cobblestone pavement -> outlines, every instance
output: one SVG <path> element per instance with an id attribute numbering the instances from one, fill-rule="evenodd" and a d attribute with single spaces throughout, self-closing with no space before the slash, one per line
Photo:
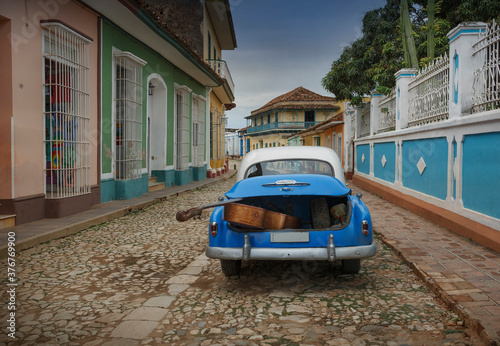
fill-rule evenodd
<path id="1" fill-rule="evenodd" d="M 20 281 L 17 291 L 18 316 L 16 344 L 37 345 L 134 345 L 138 344 L 199 345 L 394 345 L 415 344 L 472 345 L 476 339 L 470 339 L 457 316 L 445 307 L 395 254 L 378 239 L 378 256 L 363 261 L 360 275 L 342 275 L 338 267 L 322 262 L 250 262 L 245 265 L 240 276 L 227 278 L 221 273 L 219 262 L 205 257 L 209 211 L 205 211 L 201 219 L 178 223 L 175 219 L 176 210 L 212 203 L 236 182 L 231 178 L 177 197 L 65 238 L 42 244 L 18 254 L 17 270 Z M 4 321 L 0 342 L 9 342 Z M 1 300 L 7 302 L 7 293 L 3 289 Z"/>

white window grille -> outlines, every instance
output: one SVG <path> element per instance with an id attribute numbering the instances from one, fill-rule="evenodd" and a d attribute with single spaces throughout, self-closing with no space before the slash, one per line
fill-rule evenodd
<path id="1" fill-rule="evenodd" d="M 218 111 L 214 108 L 211 113 L 211 136 L 210 140 L 211 146 L 211 159 L 216 161 L 219 157 L 218 156 L 218 145 L 217 136 L 219 129 L 219 124 L 218 119 L 219 121 Z"/>
<path id="2" fill-rule="evenodd" d="M 191 90 L 184 86 L 176 86 L 176 120 L 177 124 L 176 153 L 176 170 L 185 170 L 189 168 L 189 159 L 190 127 L 190 105 L 189 99 Z"/>
<path id="3" fill-rule="evenodd" d="M 129 52 L 117 52 L 114 53 L 115 85 L 114 92 L 115 106 L 115 140 L 116 144 L 115 157 L 115 180 L 128 180 L 140 178 L 142 174 L 142 94 L 143 90 L 142 81 L 142 68 L 146 63 Z"/>
<path id="4" fill-rule="evenodd" d="M 478 41 L 473 45 L 473 55 L 475 59 L 480 59 L 481 67 L 474 72 L 473 93 L 472 107 L 471 112 L 474 113 L 500 108 L 500 25 L 494 21 L 489 25 L 485 31 L 480 33 L 478 37 Z"/>
<path id="5" fill-rule="evenodd" d="M 429 123 L 436 122 L 448 119 L 449 113 L 449 58 L 445 53 L 445 56 L 441 56 L 419 71 L 409 84 L 409 105 L 408 126 L 417 126 Z"/>
<path id="6" fill-rule="evenodd" d="M 313 136 L 313 145 L 316 146 L 320 146 L 321 144 L 320 137 L 318 136 Z"/>
<path id="7" fill-rule="evenodd" d="M 380 133 L 390 131 L 395 129 L 396 119 L 396 92 L 394 88 L 389 95 L 382 98 L 379 104 L 380 110 L 378 121 L 378 132 Z"/>
<path id="8" fill-rule="evenodd" d="M 47 22 L 42 23 L 43 33 L 44 91 L 44 104 L 45 186 L 45 197 L 52 199 L 70 197 L 90 193 L 90 147 L 89 87 L 89 45 L 91 41 L 85 37 L 60 23 Z"/>
<path id="9" fill-rule="evenodd" d="M 361 111 L 361 122 L 360 137 L 369 136 L 370 134 L 370 109 L 369 104 L 363 104 L 363 107 Z"/>
<path id="10" fill-rule="evenodd" d="M 339 157 L 340 159 L 342 155 L 342 135 L 340 132 L 337 136 L 336 150 L 335 150 Z"/>
<path id="11" fill-rule="evenodd" d="M 193 153 L 195 160 L 195 166 L 199 167 L 204 164 L 205 141 L 205 112 L 204 114 L 205 106 L 205 98 L 198 96 L 193 98 Z"/>
<path id="12" fill-rule="evenodd" d="M 221 159 L 225 158 L 226 154 L 228 153 L 224 152 L 225 144 L 225 129 L 227 122 L 227 116 L 223 116 L 219 118 L 219 124 L 220 124 L 219 128 L 218 139 L 219 159 Z"/>

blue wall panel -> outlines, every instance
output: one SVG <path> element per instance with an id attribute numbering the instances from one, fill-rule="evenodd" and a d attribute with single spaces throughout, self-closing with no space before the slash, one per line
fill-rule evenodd
<path id="1" fill-rule="evenodd" d="M 491 133 L 472 135 L 466 135 L 463 144 L 463 175 L 462 198 L 464 207 L 496 218 L 500 218 L 500 131 Z"/>
<path id="2" fill-rule="evenodd" d="M 396 149 L 395 142 L 389 142 L 387 143 L 378 143 L 374 144 L 374 176 L 380 179 L 393 183 L 395 182 Z M 385 156 L 385 167 L 382 163 Z"/>
<path id="3" fill-rule="evenodd" d="M 358 145 L 356 148 L 356 163 L 358 172 L 369 174 L 370 172 L 370 145 L 366 144 L 367 145 Z M 364 163 L 363 160 L 363 154 L 364 156 Z"/>
<path id="4" fill-rule="evenodd" d="M 405 187 L 445 200 L 447 196 L 447 180 L 448 158 L 448 144 L 446 138 L 437 138 L 416 140 L 404 141 L 402 149 L 402 182 Z M 417 164 L 421 158 L 424 160 L 426 167 L 421 175 L 418 169 Z"/>

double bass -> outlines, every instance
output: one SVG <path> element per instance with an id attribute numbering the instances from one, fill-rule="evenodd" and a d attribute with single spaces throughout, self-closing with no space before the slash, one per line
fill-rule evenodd
<path id="1" fill-rule="evenodd" d="M 181 222 L 186 221 L 193 217 L 201 215 L 202 210 L 213 207 L 220 206 L 224 206 L 224 220 L 237 225 L 247 227 L 251 227 L 259 229 L 286 229 L 288 228 L 295 229 L 300 227 L 301 219 L 298 217 L 272 211 L 259 207 L 238 203 L 244 199 L 242 197 L 233 199 L 199 207 L 192 208 L 184 211 L 178 211 L 176 215 L 176 219 Z"/>

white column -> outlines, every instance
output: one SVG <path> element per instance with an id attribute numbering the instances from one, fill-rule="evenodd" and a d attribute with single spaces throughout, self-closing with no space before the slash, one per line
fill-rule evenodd
<path id="1" fill-rule="evenodd" d="M 207 87 L 206 97 L 207 103 L 206 101 L 205 122 L 206 127 L 205 142 L 205 149 L 206 153 L 205 153 L 207 168 L 207 172 L 209 172 L 210 173 L 212 169 L 210 165 L 210 152 L 211 130 L 210 109 L 210 94 L 212 90 L 210 87 Z"/>
<path id="2" fill-rule="evenodd" d="M 481 67 L 483 62 L 481 61 L 479 56 L 473 56 L 473 44 L 476 43 L 478 34 L 486 29 L 487 25 L 481 22 L 461 23 L 447 34 L 450 41 L 449 50 L 450 63 L 449 72 L 450 80 L 449 97 L 449 117 L 450 119 L 459 117 L 464 114 L 469 114 L 472 105 L 472 101 L 474 80 L 474 71 Z"/>
<path id="3" fill-rule="evenodd" d="M 411 79 L 413 77 L 416 75 L 417 71 L 416 69 L 402 69 L 395 73 L 396 81 L 396 130 L 400 130 L 408 127 L 409 99 L 408 87 Z"/>

